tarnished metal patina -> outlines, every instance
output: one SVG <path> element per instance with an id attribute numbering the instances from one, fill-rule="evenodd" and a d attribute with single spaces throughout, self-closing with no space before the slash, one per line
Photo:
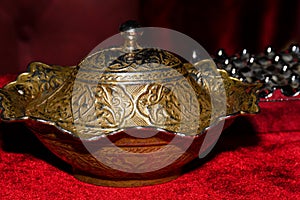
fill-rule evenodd
<path id="1" fill-rule="evenodd" d="M 152 48 L 139 48 L 128 51 L 124 46 L 101 50 L 89 56 L 76 66 L 65 67 L 35 62 L 30 64 L 28 72 L 19 75 L 16 81 L 10 83 L 0 90 L 3 121 L 23 121 L 49 149 L 58 156 L 73 166 L 75 175 L 78 179 L 95 184 L 121 187 L 146 185 L 159 183 L 171 180 L 178 176 L 182 167 L 187 163 L 197 157 L 201 145 L 208 129 L 222 120 L 245 113 L 257 113 L 259 109 L 257 103 L 257 91 L 260 85 L 245 83 L 235 78 L 231 77 L 224 70 L 211 71 L 215 63 L 209 59 L 203 60 L 197 63 L 191 63 L 169 51 Z M 193 140 L 189 149 L 179 158 L 168 166 L 153 172 L 141 173 L 123 172 L 109 167 L 100 162 L 88 151 L 82 143 L 88 143 L 97 147 L 94 152 L 108 159 L 113 154 L 119 154 L 117 163 L 121 166 L 146 168 L 158 164 L 177 152 L 181 145 L 168 145 L 175 135 L 180 135 L 182 142 Z M 118 152 L 115 148 L 99 145 L 102 139 L 108 137 L 113 144 L 126 152 L 145 153 L 142 162 Z M 137 134 L 146 135 L 155 131 L 159 134 L 150 137 L 136 138 L 126 135 L 126 130 Z M 226 99 L 226 113 L 212 116 L 212 111 L 219 113 L 217 105 Z M 215 93 L 214 98 L 215 106 L 211 102 L 211 91 Z M 226 98 L 221 93 L 221 85 L 225 90 Z M 215 79 L 215 73 L 219 75 L 219 79 Z"/>

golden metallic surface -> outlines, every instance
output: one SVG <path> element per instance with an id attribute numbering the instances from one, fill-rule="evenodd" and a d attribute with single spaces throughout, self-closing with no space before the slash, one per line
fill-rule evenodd
<path id="1" fill-rule="evenodd" d="M 43 120 L 47 122 L 53 123 L 77 136 L 85 138 L 102 135 L 107 135 L 118 130 L 133 127 L 151 127 L 160 128 L 172 132 L 177 132 L 187 135 L 198 135 L 221 117 L 243 113 L 254 113 L 258 112 L 256 93 L 259 85 L 244 83 L 228 76 L 226 72 L 221 70 L 217 70 L 218 80 L 212 71 L 214 63 L 210 60 L 205 60 L 192 65 L 169 52 L 155 49 L 142 49 L 129 53 L 121 54 L 119 49 L 111 49 L 98 52 L 82 61 L 78 66 L 69 67 L 53 66 L 35 62 L 29 66 L 29 71 L 20 75 L 15 82 L 10 83 L 0 90 L 0 94 L 2 98 L 3 119 L 18 119 L 27 118 Z M 220 113 L 217 117 L 212 117 L 211 95 L 213 90 L 215 94 L 214 98 L 217 103 L 226 100 L 226 113 L 222 113 L 221 106 L 214 106 L 215 112 Z M 225 88 L 226 98 L 221 92 L 221 85 Z M 121 55 L 107 58 L 106 55 Z"/>
<path id="2" fill-rule="evenodd" d="M 8 84 L 0 90 L 1 104 L 2 108 L 1 119 L 5 121 L 23 121 L 49 150 L 68 163 L 72 165 L 76 179 L 94 184 L 118 187 L 125 187 L 149 185 L 170 181 L 180 175 L 183 166 L 197 157 L 199 153 L 208 129 L 212 127 L 222 119 L 245 113 L 257 113 L 259 109 L 257 103 L 257 91 L 260 85 L 254 84 L 247 84 L 231 77 L 224 71 L 216 69 L 212 60 L 203 60 L 193 65 L 181 58 L 169 52 L 156 49 L 139 49 L 125 53 L 118 47 L 97 52 L 83 60 L 78 66 L 65 67 L 34 62 L 30 64 L 28 72 L 19 75 L 17 80 Z M 117 148 L 102 145 L 105 138 L 110 140 Z M 143 171 L 160 168 L 154 171 L 142 173 L 131 173 L 137 170 Z M 120 169 L 127 169 L 127 172 L 107 166 L 105 162 Z M 186 151 L 182 152 L 184 144 L 191 144 Z M 178 143 L 170 143 L 177 134 Z M 87 146 L 93 146 L 93 153 L 87 151 Z M 95 155 L 103 159 L 104 163 L 96 159 Z M 130 132 L 134 133 L 137 137 L 126 134 Z M 166 167 L 158 168 L 165 163 Z"/>

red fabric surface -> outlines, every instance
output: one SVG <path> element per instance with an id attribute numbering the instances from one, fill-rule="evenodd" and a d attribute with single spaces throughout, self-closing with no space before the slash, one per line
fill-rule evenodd
<path id="1" fill-rule="evenodd" d="M 0 199 L 300 199 L 300 152 L 299 105 L 300 101 L 297 97 L 293 100 L 277 101 L 283 97 L 274 95 L 272 102 L 261 102 L 261 113 L 257 115 L 238 118 L 230 128 L 224 132 L 213 151 L 204 160 L 196 160 L 186 167 L 184 174 L 177 179 L 160 185 L 134 188 L 114 188 L 90 185 L 79 181 L 72 176 L 71 168 L 46 149 L 27 128 L 21 124 L 0 124 Z M 13 75 L 0 77 L 0 86 L 14 79 Z"/>
<path id="2" fill-rule="evenodd" d="M 300 172 L 299 168 L 300 158 L 300 98 L 286 98 L 276 94 L 271 101 L 260 101 L 261 113 L 257 115 L 238 118 L 232 126 L 224 132 L 216 146 L 207 158 L 193 162 L 182 176 L 171 182 L 159 185 L 135 188 L 113 188 L 89 185 L 73 178 L 70 166 L 61 161 L 45 148 L 28 129 L 21 124 L 0 124 L 0 199 L 300 199 Z M 278 49 L 284 48 L 291 42 L 300 42 L 300 28 L 299 1 L 268 0 L 264 1 L 254 0 L 236 1 L 232 0 L 200 1 L 160 0 L 129 1 L 117 0 L 108 1 L 80 0 L 21 0 L 17 1 L 4 0 L 0 1 L 0 74 L 25 72 L 29 61 L 41 61 L 48 64 L 75 65 L 103 40 L 116 33 L 119 25 L 129 19 L 136 19 L 144 26 L 166 27 L 177 30 L 195 39 L 212 55 L 221 46 L 231 55 L 246 48 L 255 54 L 261 52 L 267 45 L 272 44 Z M 15 75 L 0 76 L 0 86 L 14 79 Z"/>

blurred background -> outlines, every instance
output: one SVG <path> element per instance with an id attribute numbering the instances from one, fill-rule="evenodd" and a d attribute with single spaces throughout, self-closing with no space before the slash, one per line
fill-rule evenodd
<path id="1" fill-rule="evenodd" d="M 107 38 L 118 32 L 119 25 L 123 22 L 130 19 L 136 20 L 143 26 L 149 26 L 169 28 L 179 31 L 191 37 L 197 41 L 211 54 L 215 55 L 218 49 L 223 48 L 230 56 L 247 48 L 251 53 L 256 54 L 263 51 L 270 44 L 277 50 L 286 49 L 291 43 L 300 43 L 300 1 L 294 0 L 214 0 L 207 1 L 195 0 L 75 0 L 0 0 L 0 74 L 15 74 L 26 71 L 28 64 L 32 61 L 40 61 L 48 64 L 75 65 L 82 59 L 97 45 Z"/>

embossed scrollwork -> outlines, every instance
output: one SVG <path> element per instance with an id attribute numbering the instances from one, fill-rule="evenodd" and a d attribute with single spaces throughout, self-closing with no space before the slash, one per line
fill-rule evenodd
<path id="1" fill-rule="evenodd" d="M 120 56 L 119 51 L 114 49 L 96 53 L 86 59 L 77 66 L 69 67 L 51 66 L 40 63 L 31 63 L 29 72 L 21 74 L 16 81 L 9 84 L 0 90 L 2 98 L 3 117 L 16 119 L 26 117 L 49 121 L 72 133 L 90 136 L 109 134 L 120 129 L 138 126 L 150 126 L 188 135 L 195 135 L 200 133 L 219 117 L 218 103 L 224 103 L 222 94 L 218 93 L 221 82 L 224 82 L 227 98 L 227 110 L 224 115 L 236 114 L 242 111 L 252 113 L 257 112 L 258 109 L 255 92 L 259 86 L 246 84 L 230 77 L 222 70 L 215 70 L 221 78 L 219 83 L 209 74 L 212 61 L 208 60 L 201 61 L 196 68 L 179 57 L 169 52 L 156 49 L 143 49 Z M 211 119 L 211 113 L 213 109 L 218 110 L 216 118 Z M 112 51 L 113 58 L 105 55 L 108 51 Z M 210 95 L 211 91 L 215 91 L 216 95 L 212 98 Z M 211 98 L 215 99 L 215 104 L 211 105 Z"/>
<path id="2" fill-rule="evenodd" d="M 102 128 L 115 128 L 121 126 L 128 117 L 132 114 L 134 106 L 132 101 L 130 97 L 121 86 L 117 85 L 98 85 L 95 92 L 96 101 L 95 104 L 95 112 L 97 119 L 99 123 Z"/>
<path id="3" fill-rule="evenodd" d="M 137 105 L 138 109 L 142 115 L 148 117 L 152 124 L 161 125 L 165 125 L 176 124 L 180 123 L 181 115 L 181 108 L 176 96 L 171 89 L 159 84 L 150 84 L 145 92 L 139 97 L 137 101 Z"/>

